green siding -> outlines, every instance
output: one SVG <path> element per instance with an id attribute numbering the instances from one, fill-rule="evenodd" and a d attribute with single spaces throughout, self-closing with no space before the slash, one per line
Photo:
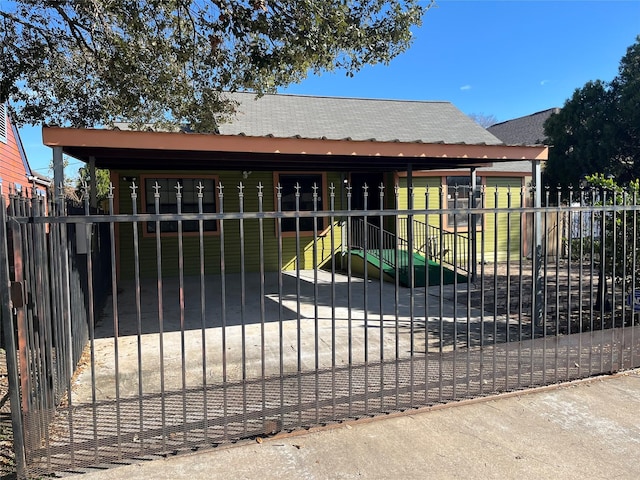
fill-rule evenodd
<path id="1" fill-rule="evenodd" d="M 477 257 L 480 262 L 483 256 L 488 260 L 493 260 L 497 257 L 498 261 L 504 261 L 508 257 L 512 259 L 520 259 L 521 231 L 521 216 L 518 212 L 510 213 L 486 214 L 481 227 L 477 231 Z M 489 208 L 506 208 L 510 206 L 515 208 L 521 206 L 521 193 L 522 177 L 495 177 L 485 176 L 484 181 L 485 188 L 484 207 Z M 437 210 L 446 207 L 446 200 L 441 186 L 442 176 L 417 177 L 413 177 L 413 205 L 415 210 Z M 444 228 L 446 224 L 439 214 L 420 213 L 413 216 L 414 219 L 438 228 Z M 408 205 L 408 198 L 407 179 L 403 176 L 399 181 L 399 209 L 406 209 Z M 458 244 L 458 256 L 457 261 L 463 264 L 467 261 L 465 239 L 461 237 Z M 420 248 L 426 241 L 426 234 L 422 231 L 414 231 L 414 245 Z M 460 230 L 460 234 L 466 235 L 466 231 Z"/>
<path id="2" fill-rule="evenodd" d="M 342 249 L 342 218 L 335 218 L 332 250 L 329 225 L 319 226 L 315 243 L 312 234 L 300 235 L 298 247 L 295 236 L 283 236 L 282 241 L 282 265 L 278 261 L 278 247 L 275 219 L 262 219 L 262 229 L 264 242 L 263 259 L 265 271 L 315 268 L 324 264 L 332 258 L 332 254 Z M 242 220 L 244 242 L 240 241 L 241 220 L 227 219 L 220 223 L 216 234 L 205 233 L 203 240 L 205 274 L 220 273 L 220 264 L 222 231 L 224 235 L 225 272 L 240 272 L 242 248 L 244 244 L 244 262 L 246 271 L 259 271 L 261 261 L 259 248 L 260 222 L 257 218 Z M 240 211 L 239 188 L 240 181 L 244 186 L 244 212 L 258 212 L 258 185 L 262 183 L 263 211 L 276 211 L 274 176 L 272 172 L 253 172 L 244 180 L 241 172 L 189 171 L 188 176 L 215 175 L 224 187 L 223 211 L 227 213 Z M 519 246 L 521 242 L 521 221 L 519 213 L 485 214 L 482 230 L 478 229 L 477 248 L 478 261 L 483 253 L 487 260 L 493 260 L 496 252 L 499 261 L 505 260 L 509 252 L 511 259 L 520 258 Z M 413 177 L 413 207 L 422 212 L 413 216 L 415 220 L 438 227 L 443 226 L 441 216 L 427 211 L 440 209 L 442 192 L 440 186 L 441 176 Z M 496 204 L 494 193 L 498 193 L 498 207 L 505 208 L 509 203 L 508 191 L 511 191 L 511 207 L 520 207 L 521 178 L 517 177 L 485 177 L 485 206 L 492 209 Z M 133 225 L 127 222 L 118 225 L 118 252 L 121 278 L 131 278 L 134 273 L 134 260 Z M 138 223 L 140 272 L 142 276 L 153 277 L 157 276 L 156 236 L 143 233 L 144 223 Z M 185 275 L 195 275 L 200 273 L 200 239 L 198 234 L 184 233 L 183 238 L 183 261 Z M 161 237 L 163 275 L 178 275 L 180 260 L 177 235 L 165 235 Z M 385 195 L 385 208 L 396 208 L 406 209 L 409 204 L 405 177 L 400 178 L 397 200 L 393 187 L 392 176 L 388 174 Z M 140 185 L 142 171 L 121 171 L 118 187 L 119 213 L 132 214 L 130 182 L 122 181 L 123 177 L 136 177 Z M 329 185 L 335 185 L 335 210 L 346 209 L 346 194 L 340 173 L 330 171 L 326 176 L 325 192 L 321 192 L 329 210 Z M 428 234 L 423 230 L 414 232 L 414 243 L 417 248 L 426 243 Z M 385 229 L 395 231 L 395 219 L 389 215 L 385 220 Z M 168 172 L 159 171 L 145 176 L 177 175 L 174 171 Z M 466 262 L 463 245 L 459 245 L 459 262 Z M 138 191 L 138 211 L 142 212 L 142 194 Z M 300 259 L 296 256 L 297 247 L 301 252 Z M 314 260 L 314 246 L 317 254 Z"/>
<path id="3" fill-rule="evenodd" d="M 225 271 L 229 273 L 239 272 L 241 268 L 242 245 L 244 245 L 244 262 L 246 271 L 259 271 L 261 261 L 259 247 L 260 219 L 231 220 L 221 221 L 215 234 L 205 233 L 203 239 L 205 274 L 220 273 L 221 240 L 223 231 L 224 241 Z M 224 187 L 223 210 L 227 213 L 240 211 L 239 186 L 241 181 L 244 186 L 243 208 L 244 212 L 258 212 L 258 184 L 263 184 L 263 211 L 276 211 L 274 176 L 272 172 L 253 172 L 244 180 L 241 172 L 188 172 L 188 176 L 216 175 Z M 262 229 L 264 241 L 263 259 L 265 271 L 275 271 L 281 268 L 296 269 L 296 239 L 292 237 L 282 237 L 282 268 L 278 262 L 278 248 L 275 219 L 262 219 Z M 332 257 L 330 232 L 318 237 L 315 243 L 317 258 L 315 263 L 313 257 L 314 247 L 313 234 L 301 234 L 299 248 L 302 253 L 299 268 L 308 269 L 326 262 Z M 134 260 L 133 225 L 129 222 L 118 225 L 120 278 L 131 278 L 134 273 Z M 143 234 L 143 223 L 138 223 L 140 271 L 142 276 L 155 277 L 157 273 L 156 238 L 154 234 Z M 180 258 L 177 235 L 164 234 L 161 238 L 161 258 L 163 275 L 178 275 Z M 198 234 L 184 233 L 183 238 L 183 262 L 185 275 L 200 274 L 200 238 Z M 130 194 L 130 182 L 122 181 L 123 177 L 136 177 L 139 185 L 141 172 L 121 170 L 119 186 L 119 214 L 132 214 L 132 200 Z M 328 209 L 330 205 L 329 185 L 335 184 L 335 210 L 341 209 L 344 194 L 341 190 L 343 184 L 339 173 L 327 173 L 324 195 Z M 339 250 L 341 245 L 341 228 L 337 226 L 334 231 L 334 250 Z M 146 176 L 176 175 L 176 172 L 157 171 L 151 174 L 144 172 Z M 138 211 L 142 212 L 142 196 L 139 192 L 137 200 Z M 244 243 L 240 242 L 241 222 L 244 233 Z M 319 224 L 318 233 L 322 233 L 323 229 Z M 340 225 L 337 217 L 336 225 Z"/>
<path id="4" fill-rule="evenodd" d="M 501 261 L 520 258 L 521 254 L 522 235 L 521 234 L 522 216 L 519 212 L 511 213 L 485 214 L 484 225 L 484 256 L 489 262 L 496 258 Z M 485 198 L 486 207 L 504 209 L 508 207 L 517 208 L 521 207 L 521 178 L 501 177 L 488 177 L 486 181 Z M 482 236 L 478 237 L 478 259 L 481 260 Z"/>

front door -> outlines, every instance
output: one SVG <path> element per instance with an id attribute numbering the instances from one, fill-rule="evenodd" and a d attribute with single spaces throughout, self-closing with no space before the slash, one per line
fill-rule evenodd
<path id="1" fill-rule="evenodd" d="M 366 202 L 366 210 L 377 210 L 381 208 L 380 201 L 380 185 L 383 184 L 384 178 L 383 173 L 370 172 L 366 173 L 351 173 L 352 199 L 352 210 L 365 210 L 364 187 L 366 184 L 368 196 Z"/>

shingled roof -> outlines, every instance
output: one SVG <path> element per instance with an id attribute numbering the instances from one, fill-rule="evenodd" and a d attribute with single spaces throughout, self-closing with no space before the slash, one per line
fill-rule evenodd
<path id="1" fill-rule="evenodd" d="M 507 146 L 448 102 L 406 101 L 287 95 L 268 95 L 258 98 L 252 93 L 227 94 L 237 102 L 236 114 L 228 122 L 220 124 L 216 133 L 194 133 L 144 130 L 132 131 L 126 123 L 115 129 L 77 129 L 54 127 L 43 127 L 43 142 L 48 146 L 61 148 L 62 153 L 86 162 L 94 161 L 97 168 L 155 170 L 215 169 L 220 170 L 276 170 L 315 171 L 319 169 L 337 171 L 389 171 L 451 169 L 485 166 L 495 162 L 547 159 L 548 148 L 543 146 Z"/>
<path id="2" fill-rule="evenodd" d="M 560 108 L 552 108 L 525 116 L 498 123 L 488 127 L 488 131 L 508 145 L 538 145 L 545 144 L 544 123 L 553 113 L 558 113 Z"/>
<path id="3" fill-rule="evenodd" d="M 235 115 L 230 122 L 219 125 L 219 133 L 224 135 L 269 136 L 280 138 L 297 138 L 340 140 L 347 139 L 356 141 L 403 142 L 485 145 L 502 145 L 501 141 L 476 123 L 449 102 L 435 101 L 413 101 L 330 97 L 280 94 L 257 97 L 252 93 L 233 93 L 228 96 L 238 103 Z"/>

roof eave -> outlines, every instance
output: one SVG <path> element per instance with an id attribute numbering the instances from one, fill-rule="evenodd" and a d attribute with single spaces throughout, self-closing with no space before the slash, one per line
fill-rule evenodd
<path id="1" fill-rule="evenodd" d="M 547 160 L 549 149 L 545 146 L 517 146 L 476 144 L 458 144 L 407 142 L 389 142 L 365 140 L 259 137 L 231 135 L 128 131 L 93 129 L 78 129 L 55 127 L 44 127 L 43 132 L 43 143 L 51 147 L 61 147 L 65 150 L 73 150 L 73 156 L 87 162 L 94 152 L 114 150 L 149 151 L 196 152 L 209 152 L 280 155 L 313 156 L 367 157 L 392 157 L 408 159 L 414 158 L 465 159 L 487 162 L 492 161 L 521 160 Z"/>

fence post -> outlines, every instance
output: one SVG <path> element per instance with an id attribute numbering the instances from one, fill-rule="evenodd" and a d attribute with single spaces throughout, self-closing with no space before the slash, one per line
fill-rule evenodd
<path id="1" fill-rule="evenodd" d="M 532 160 L 532 171 L 534 204 L 535 212 L 533 216 L 533 232 L 534 240 L 532 256 L 533 264 L 533 280 L 535 289 L 532 301 L 532 321 L 535 326 L 542 326 L 543 312 L 543 281 L 541 273 L 542 259 L 542 233 L 541 229 L 542 225 L 541 178 L 541 164 L 540 160 Z"/>
<path id="2" fill-rule="evenodd" d="M 2 319 L 5 338 L 4 345 L 6 356 L 7 371 L 8 375 L 14 450 L 17 474 L 18 478 L 26 478 L 26 463 L 23 425 L 20 398 L 16 343 L 13 316 L 13 306 L 11 297 L 9 293 L 10 289 L 9 263 L 6 221 L 7 223 L 6 206 L 2 191 L 2 184 L 0 184 L 0 296 L 2 307 L 0 315 Z"/>

